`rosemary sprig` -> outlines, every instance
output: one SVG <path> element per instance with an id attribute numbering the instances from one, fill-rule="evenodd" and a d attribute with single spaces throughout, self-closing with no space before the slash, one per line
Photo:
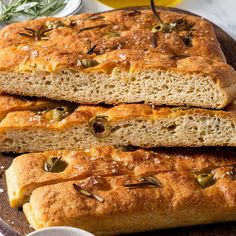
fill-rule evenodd
<path id="1" fill-rule="evenodd" d="M 42 26 L 37 30 L 36 30 L 29 28 L 24 27 L 26 28 L 24 28 L 26 32 L 19 32 L 19 35 L 24 36 L 35 39 L 36 40 L 47 40 L 50 38 L 45 34 L 48 32 L 52 30 L 53 29 L 50 29 L 43 25 L 44 26 Z"/>
<path id="2" fill-rule="evenodd" d="M 124 187 L 133 188 L 140 188 L 148 186 L 151 186 L 163 188 L 163 186 L 161 182 L 154 176 L 144 176 L 146 177 L 141 177 L 140 182 L 127 184 L 124 184 Z"/>
<path id="3" fill-rule="evenodd" d="M 67 3 L 67 0 L 15 0 L 11 0 L 9 1 L 4 0 L 0 1 L 0 22 L 14 22 L 22 20 L 22 17 L 26 17 L 26 19 L 33 19 L 44 16 L 50 16 L 56 13 L 65 7 Z"/>
<path id="4" fill-rule="evenodd" d="M 86 18 L 82 18 L 82 20 L 93 20 L 104 19 L 105 17 L 101 15 L 99 14 L 101 13 L 94 13 L 92 14 L 88 17 Z"/>
<path id="5" fill-rule="evenodd" d="M 174 55 L 170 57 L 170 59 L 175 60 L 179 60 L 184 59 L 190 57 L 190 55 L 184 54 L 176 54 L 178 55 Z"/>
<path id="6" fill-rule="evenodd" d="M 73 185 L 74 189 L 85 196 L 93 198 L 102 203 L 103 201 L 104 203 L 104 199 L 101 197 L 86 190 L 80 186 L 75 184 L 74 182 Z"/>
<path id="7" fill-rule="evenodd" d="M 156 1 L 152 0 L 150 2 L 150 6 L 152 11 L 154 15 L 160 22 L 160 23 L 164 24 L 158 13 L 156 9 L 155 2 Z"/>
<path id="8" fill-rule="evenodd" d="M 87 27 L 80 29 L 78 33 L 88 30 L 98 29 L 103 28 L 109 25 L 107 24 L 100 24 L 102 25 L 90 26 L 92 27 Z"/>
<path id="9" fill-rule="evenodd" d="M 97 44 L 96 44 L 88 50 L 86 54 L 90 55 L 94 53 L 94 50 L 97 46 Z"/>

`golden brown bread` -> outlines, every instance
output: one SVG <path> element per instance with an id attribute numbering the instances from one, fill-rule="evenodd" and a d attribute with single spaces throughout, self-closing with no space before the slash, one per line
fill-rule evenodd
<path id="1" fill-rule="evenodd" d="M 68 103 L 60 105 L 54 109 L 38 110 L 30 106 L 27 110 L 9 112 L 6 116 L 0 123 L 0 151 L 5 152 L 33 152 L 62 149 L 92 148 L 92 146 L 112 144 L 118 146 L 125 146 L 129 145 L 145 147 L 168 146 L 236 146 L 236 121 L 235 104 L 233 103 L 224 110 L 211 110 L 207 109 L 182 107 L 177 108 L 173 107 L 153 107 L 149 105 L 139 104 L 126 104 L 110 107 L 77 105 Z"/>
<path id="2" fill-rule="evenodd" d="M 18 96 L 6 94 L 0 94 L 0 120 L 4 119 L 9 112 L 18 111 L 22 111 L 26 110 L 37 111 L 51 109 L 55 108 L 59 106 L 67 105 L 73 105 L 70 103 L 65 102 L 61 102 L 40 98 L 30 97 Z"/>
<path id="3" fill-rule="evenodd" d="M 159 11 L 160 16 L 164 23 L 171 27 L 168 32 L 154 32 L 160 23 L 150 10 L 135 11 L 131 10 L 120 10 L 105 13 L 93 14 L 83 14 L 66 18 L 46 18 L 9 25 L 0 32 L 0 91 L 11 93 L 46 97 L 58 100 L 65 100 L 83 103 L 99 103 L 104 102 L 109 104 L 142 102 L 159 105 L 165 104 L 172 105 L 184 105 L 214 108 L 223 108 L 235 98 L 236 90 L 236 73 L 226 62 L 210 23 L 201 18 L 167 11 Z M 34 35 L 42 27 L 46 30 L 51 29 L 40 36 Z"/>
<path id="4" fill-rule="evenodd" d="M 235 149 L 214 149 L 207 148 L 203 149 L 158 149 L 154 151 L 140 150 L 123 152 L 112 147 L 101 147 L 84 151 L 57 151 L 23 155 L 16 158 L 11 166 L 6 172 L 10 202 L 17 206 L 22 204 L 30 198 L 30 202 L 25 204 L 23 208 L 29 223 L 36 229 L 49 226 L 62 225 L 67 225 L 82 228 L 99 235 L 116 234 L 198 224 L 203 224 L 236 220 L 236 212 Z M 44 167 L 49 158 L 61 156 L 60 161 L 67 162 L 68 166 L 60 173 L 45 172 Z M 142 177 L 149 178 L 155 175 L 158 185 L 141 185 L 131 188 L 130 184 L 140 183 Z M 74 188 L 73 183 L 92 194 L 90 198 Z M 206 182 L 201 182 L 199 176 L 203 179 L 204 175 L 208 176 Z M 27 193 L 27 198 L 22 200 Z M 13 191 L 17 195 L 12 195 Z"/>

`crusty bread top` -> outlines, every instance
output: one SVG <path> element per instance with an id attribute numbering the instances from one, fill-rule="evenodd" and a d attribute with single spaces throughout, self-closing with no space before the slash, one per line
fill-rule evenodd
<path id="1" fill-rule="evenodd" d="M 73 179 L 84 179 L 93 175 L 98 176 L 134 175 L 135 176 L 139 176 L 155 174 L 162 172 L 179 171 L 189 171 L 192 173 L 196 173 L 201 170 L 209 168 L 226 167 L 232 168 L 236 163 L 235 148 L 214 148 L 210 147 L 198 148 L 157 148 L 148 150 L 140 149 L 129 151 L 125 151 L 126 147 L 122 148 L 116 148 L 112 146 L 102 146 L 91 149 L 71 151 L 65 150 L 53 151 L 49 151 L 38 153 L 23 154 L 15 158 L 11 166 L 7 172 L 11 173 L 9 170 L 14 170 L 14 176 L 8 176 L 8 179 L 12 178 L 17 180 L 17 182 L 21 187 L 30 184 L 44 182 L 49 183 L 54 180 L 63 181 Z M 48 172 L 44 170 L 45 164 L 50 158 L 61 157 L 61 160 L 66 162 L 68 165 L 64 171 L 57 173 Z"/>
<path id="2" fill-rule="evenodd" d="M 22 111 L 26 110 L 37 111 L 47 109 L 52 109 L 56 107 L 65 105 L 69 105 L 71 103 L 64 102 L 60 102 L 46 99 L 42 98 L 35 98 L 30 97 L 18 96 L 6 94 L 0 94 L 0 120 L 4 118 L 9 112 L 18 111 Z"/>
<path id="3" fill-rule="evenodd" d="M 184 24 L 192 25 L 189 30 L 182 29 L 168 33 L 161 32 L 153 33 L 152 28 L 156 25 L 160 24 L 151 11 L 147 10 L 138 11 L 138 13 L 131 10 L 120 10 L 105 13 L 93 14 L 82 14 L 65 18 L 46 18 L 9 25 L 0 32 L 0 71 L 9 71 L 28 72 L 41 71 L 56 72 L 70 68 L 74 70 L 82 70 L 86 72 L 101 71 L 109 73 L 117 66 L 130 71 L 142 70 L 148 68 L 168 69 L 183 72 L 192 72 L 210 75 L 217 78 L 224 78 L 221 87 L 228 86 L 236 81 L 232 81 L 233 73 L 233 69 L 225 63 L 225 59 L 216 38 L 212 25 L 204 19 L 198 17 L 166 11 L 160 11 L 160 16 L 164 23 L 172 23 L 179 20 L 183 20 Z M 48 22 L 62 22 L 63 26 L 56 25 L 54 29 L 45 33 L 44 39 L 36 41 L 35 37 L 28 37 L 21 34 L 30 34 L 25 28 L 36 30 L 40 29 L 40 27 L 48 25 Z M 84 68 L 83 63 L 81 65 L 81 59 L 94 59 L 100 64 L 90 68 Z M 191 30 L 192 37 L 192 46 L 188 46 L 183 42 L 183 37 L 189 34 Z M 172 56 L 184 54 L 190 56 L 186 58 L 173 59 Z M 90 55 L 86 53 L 95 45 L 97 45 Z M 155 45 L 153 45 L 154 36 L 156 41 Z"/>

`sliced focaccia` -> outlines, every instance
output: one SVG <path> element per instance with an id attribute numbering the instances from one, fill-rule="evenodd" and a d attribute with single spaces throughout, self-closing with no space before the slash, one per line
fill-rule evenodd
<path id="1" fill-rule="evenodd" d="M 32 97 L 18 96 L 6 94 L 0 94 L 0 120 L 4 119 L 9 112 L 16 111 L 22 111 L 26 110 L 37 111 L 51 109 L 55 108 L 59 106 L 68 105 L 73 105 L 70 103 L 65 102 L 61 102 L 40 98 Z"/>
<path id="2" fill-rule="evenodd" d="M 26 216 L 30 224 L 36 229 L 51 226 L 64 225 L 82 228 L 92 232 L 96 235 L 109 235 L 183 226 L 236 220 L 236 164 L 235 149 L 224 148 L 166 149 L 157 149 L 150 151 L 140 149 L 133 151 L 118 150 L 112 147 L 101 147 L 97 149 L 72 151 L 57 151 L 23 155 L 16 158 L 6 173 L 10 203 L 17 207 L 29 200 L 23 207 Z"/>
<path id="3" fill-rule="evenodd" d="M 162 105 L 184 105 L 211 108 L 222 108 L 232 101 L 236 95 L 236 74 L 233 68 L 227 65 L 211 24 L 202 18 L 162 10 L 157 13 L 158 19 L 151 10 L 118 10 L 104 13 L 83 14 L 66 18 L 46 18 L 14 24 L 6 27 L 0 32 L 0 91 L 15 94 L 45 97 L 52 99 L 94 104 L 103 103 L 111 104 L 144 102 L 149 104 Z"/>
<path id="4" fill-rule="evenodd" d="M 235 105 L 233 104 L 223 111 L 181 107 L 177 108 L 172 107 L 154 107 L 142 104 L 125 104 L 112 107 L 73 105 L 63 105 L 55 108 L 36 111 L 28 109 L 23 111 L 9 112 L 5 118 L 0 122 L 0 151 L 5 152 L 33 152 L 62 149 L 68 149 L 73 150 L 79 148 L 89 148 L 94 146 L 110 144 L 118 146 L 125 146 L 129 145 L 149 148 L 159 146 L 236 146 L 236 120 Z"/>
<path id="5" fill-rule="evenodd" d="M 141 176 L 145 174 L 152 174 L 161 172 L 178 171 L 187 171 L 196 172 L 204 168 L 229 165 L 229 170 L 236 162 L 235 155 L 232 149 L 225 149 L 225 154 L 221 151 L 214 151 L 211 149 L 195 149 L 191 150 L 181 149 L 158 149 L 145 151 L 139 148 L 135 152 L 135 147 L 124 147 L 117 149 L 108 145 L 107 147 L 99 147 L 83 151 L 84 150 L 70 151 L 66 150 L 58 151 L 49 151 L 41 153 L 34 153 L 21 155 L 14 160 L 11 166 L 6 172 L 8 187 L 8 192 L 10 203 L 12 207 L 19 207 L 28 201 L 33 190 L 41 186 L 53 184 L 70 180 L 79 180 L 87 178 L 91 176 L 100 176 L 133 175 Z"/>

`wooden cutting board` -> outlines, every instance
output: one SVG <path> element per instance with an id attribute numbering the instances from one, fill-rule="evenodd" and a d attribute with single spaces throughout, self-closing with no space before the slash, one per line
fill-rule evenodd
<path id="1" fill-rule="evenodd" d="M 0 194 L 0 231 L 6 236 L 15 236 L 24 235 L 28 233 L 33 231 L 33 230 L 28 223 L 21 209 L 14 209 L 10 208 L 6 191 L 5 175 L 0 176 L 0 188 L 4 190 L 4 192 Z M 135 234 L 141 236 L 147 235 L 170 236 L 232 236 L 236 236 L 236 222 L 230 222 L 232 223 L 217 224 L 201 226 L 164 230 Z M 214 28 L 218 39 L 225 54 L 228 63 L 236 69 L 236 41 L 234 40 L 222 30 L 214 24 Z M 0 154 L 0 168 L 2 165 L 5 169 L 9 167 L 11 163 L 15 156 L 7 154 Z M 169 10 L 177 12 L 189 14 L 193 15 L 192 13 L 185 11 L 173 8 L 168 8 Z M 142 9 L 145 7 L 133 7 L 129 9 Z M 163 9 L 167 9 L 167 8 L 161 7 Z"/>

